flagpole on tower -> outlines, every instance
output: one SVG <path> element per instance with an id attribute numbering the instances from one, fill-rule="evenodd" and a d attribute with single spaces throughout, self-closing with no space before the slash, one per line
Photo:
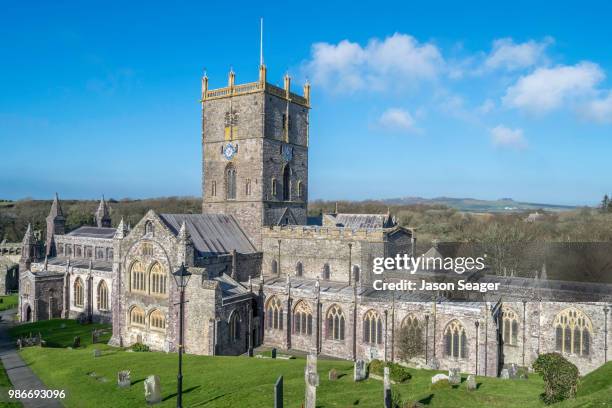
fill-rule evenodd
<path id="1" fill-rule="evenodd" d="M 264 64 L 263 53 L 263 17 L 261 17 L 260 20 L 260 66 L 263 66 Z"/>

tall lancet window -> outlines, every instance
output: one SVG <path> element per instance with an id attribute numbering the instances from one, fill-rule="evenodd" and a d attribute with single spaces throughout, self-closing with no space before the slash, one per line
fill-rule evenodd
<path id="1" fill-rule="evenodd" d="M 226 197 L 228 200 L 232 200 L 236 199 L 236 170 L 233 164 L 229 163 L 226 168 L 225 176 L 226 180 Z"/>
<path id="2" fill-rule="evenodd" d="M 291 198 L 290 190 L 291 188 L 291 182 L 290 180 L 291 170 L 289 165 L 286 165 L 283 172 L 283 200 L 288 202 Z"/>

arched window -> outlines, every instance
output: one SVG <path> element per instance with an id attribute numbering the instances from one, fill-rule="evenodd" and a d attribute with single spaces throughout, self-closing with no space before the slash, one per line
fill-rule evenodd
<path id="1" fill-rule="evenodd" d="M 326 318 L 327 324 L 327 330 L 326 335 L 327 339 L 334 340 L 343 341 L 345 338 L 345 318 L 343 314 L 342 309 L 337 305 L 332 305 L 328 310 Z"/>
<path id="2" fill-rule="evenodd" d="M 145 234 L 152 234 L 154 233 L 154 229 L 153 224 L 151 221 L 146 221 L 145 226 Z"/>
<path id="3" fill-rule="evenodd" d="M 240 339 L 241 328 L 240 327 L 240 317 L 238 313 L 239 312 L 234 311 L 231 316 L 230 319 L 229 324 L 229 328 L 230 340 L 234 342 Z"/>
<path id="4" fill-rule="evenodd" d="M 246 180 L 245 189 L 245 194 L 248 196 L 252 195 L 251 194 L 251 180 L 249 179 Z"/>
<path id="5" fill-rule="evenodd" d="M 131 279 L 130 278 L 131 286 L 131 290 L 135 292 L 146 292 L 146 274 L 145 269 L 143 265 L 140 261 L 135 261 L 132 265 L 130 269 L 130 273 Z"/>
<path id="6" fill-rule="evenodd" d="M 298 261 L 296 265 L 296 267 L 295 272 L 297 277 L 302 277 L 303 275 L 303 265 L 302 263 Z"/>
<path id="7" fill-rule="evenodd" d="M 322 279 L 327 280 L 331 279 L 330 278 L 330 267 L 328 263 L 324 264 L 322 272 Z"/>
<path id="8" fill-rule="evenodd" d="M 236 199 L 236 170 L 233 164 L 229 163 L 226 168 L 225 174 L 226 188 L 226 199 L 231 200 Z"/>
<path id="9" fill-rule="evenodd" d="M 134 306 L 130 311 L 129 315 L 130 317 L 130 324 L 140 326 L 144 326 L 145 324 L 145 314 L 144 310 L 137 306 Z"/>
<path id="10" fill-rule="evenodd" d="M 150 268 L 150 283 L 151 293 L 157 295 L 163 295 L 167 293 L 167 276 L 162 266 L 156 261 Z"/>
<path id="11" fill-rule="evenodd" d="M 163 313 L 158 309 L 154 309 L 150 314 L 149 317 L 149 322 L 151 329 L 165 330 L 165 317 Z"/>
<path id="12" fill-rule="evenodd" d="M 277 183 L 276 179 L 272 179 L 271 183 L 272 197 L 276 199 L 277 197 Z"/>
<path id="13" fill-rule="evenodd" d="M 278 297 L 272 297 L 269 301 L 266 309 L 267 323 L 267 328 L 271 330 L 283 330 L 283 310 L 282 303 Z"/>
<path id="14" fill-rule="evenodd" d="M 107 285 L 104 280 L 101 280 L 98 285 L 97 292 L 97 306 L 98 310 L 109 310 L 108 289 Z"/>
<path id="15" fill-rule="evenodd" d="M 23 295 L 27 297 L 31 294 L 31 283 L 30 281 L 26 281 L 24 285 Z"/>
<path id="16" fill-rule="evenodd" d="M 518 315 L 512 309 L 508 307 L 504 307 L 502 310 L 502 339 L 504 344 L 513 345 L 518 345 L 518 330 L 519 332 Z"/>
<path id="17" fill-rule="evenodd" d="M 271 274 L 273 275 L 277 275 L 278 273 L 278 263 L 274 258 L 271 263 Z"/>
<path id="18" fill-rule="evenodd" d="M 305 199 L 304 198 L 304 192 L 303 183 L 300 181 L 298 181 L 298 198 L 301 200 Z"/>
<path id="19" fill-rule="evenodd" d="M 358 265 L 353 265 L 352 270 L 353 278 L 355 283 L 359 282 L 360 280 L 360 269 Z"/>
<path id="20" fill-rule="evenodd" d="M 283 171 L 283 200 L 288 202 L 291 198 L 290 189 L 291 191 L 291 170 L 289 165 L 286 165 Z"/>
<path id="21" fill-rule="evenodd" d="M 211 196 L 215 197 L 217 193 L 217 188 L 216 181 L 212 181 L 211 184 Z"/>
<path id="22" fill-rule="evenodd" d="M 83 307 L 84 305 L 84 288 L 83 283 L 80 277 L 77 277 L 74 284 L 74 305 L 77 307 Z"/>
<path id="23" fill-rule="evenodd" d="M 299 301 L 296 305 L 294 309 L 293 318 L 293 333 L 297 335 L 303 335 L 310 336 L 312 333 L 312 311 L 309 305 L 304 301 Z"/>
<path id="24" fill-rule="evenodd" d="M 363 321 L 363 339 L 364 343 L 371 344 L 382 344 L 383 340 L 383 324 L 382 319 L 378 313 L 373 310 L 369 310 L 365 315 Z"/>
<path id="25" fill-rule="evenodd" d="M 454 358 L 467 358 L 467 336 L 464 328 L 458 321 L 454 320 L 448 324 L 444 332 L 445 355 Z"/>
<path id="26" fill-rule="evenodd" d="M 81 256 L 82 258 L 82 247 L 80 246 L 76 246 L 75 249 L 75 256 L 80 258 Z"/>
<path id="27" fill-rule="evenodd" d="M 567 308 L 558 314 L 555 318 L 553 325 L 555 329 L 556 347 L 556 351 L 563 353 L 567 353 L 582 356 L 589 356 L 593 330 L 591 320 L 581 311 L 575 308 Z"/>

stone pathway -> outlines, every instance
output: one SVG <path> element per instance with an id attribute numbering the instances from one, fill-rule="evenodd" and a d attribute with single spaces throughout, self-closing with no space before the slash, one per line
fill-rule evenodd
<path id="1" fill-rule="evenodd" d="M 0 311 L 2 318 L 0 322 L 0 358 L 11 382 L 14 390 L 42 390 L 47 388 L 26 364 L 17 352 L 15 343 L 8 334 L 8 330 L 13 324 L 13 318 L 15 310 Z M 59 400 L 47 399 L 20 399 L 21 402 L 25 408 L 61 408 L 63 406 Z"/>

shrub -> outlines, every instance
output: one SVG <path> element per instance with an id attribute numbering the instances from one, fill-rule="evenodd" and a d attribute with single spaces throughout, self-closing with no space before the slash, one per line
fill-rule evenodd
<path id="1" fill-rule="evenodd" d="M 389 362 L 386 363 L 380 360 L 372 360 L 369 365 L 369 372 L 375 374 L 379 376 L 384 376 L 384 368 L 385 366 L 389 367 L 391 381 L 392 380 L 396 382 L 401 383 L 408 381 L 411 377 L 409 370 L 405 367 L 395 363 Z"/>
<path id="2" fill-rule="evenodd" d="M 444 380 L 440 380 L 430 386 L 430 390 L 438 390 L 450 388 L 450 384 L 448 380 L 446 379 L 442 379 Z"/>
<path id="3" fill-rule="evenodd" d="M 536 372 L 542 375 L 545 385 L 545 391 L 541 397 L 545 404 L 552 404 L 566 399 L 575 397 L 578 383 L 578 368 L 558 353 L 547 353 L 539 356 L 533 364 L 533 367 Z"/>
<path id="4" fill-rule="evenodd" d="M 412 326 L 406 325 L 400 329 L 398 336 L 398 355 L 401 360 L 407 361 L 415 357 L 424 355 L 424 338 L 421 326 Z"/>
<path id="5" fill-rule="evenodd" d="M 135 352 L 146 352 L 150 351 L 150 350 L 149 346 L 142 343 L 135 343 L 131 346 L 131 350 Z"/>

